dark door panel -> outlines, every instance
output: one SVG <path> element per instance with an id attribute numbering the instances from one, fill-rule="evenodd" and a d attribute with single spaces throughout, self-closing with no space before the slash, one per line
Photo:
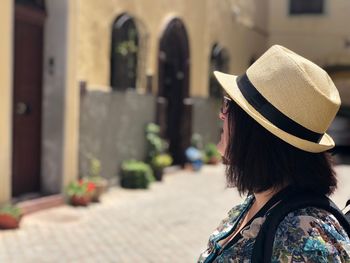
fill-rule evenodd
<path id="1" fill-rule="evenodd" d="M 166 28 L 160 41 L 159 60 L 158 98 L 157 109 L 157 121 L 161 128 L 162 135 L 169 141 L 169 150 L 174 160 L 174 164 L 184 164 L 186 160 L 185 157 L 185 149 L 190 145 L 191 129 L 191 124 L 192 104 L 187 103 L 189 95 L 189 60 L 189 46 L 187 34 L 185 27 L 181 20 L 177 19 L 172 19 Z"/>
<path id="2" fill-rule="evenodd" d="M 23 6 L 16 5 L 15 12 L 15 28 L 14 51 L 14 80 L 13 103 L 13 164 L 12 187 L 13 196 L 40 191 L 40 180 L 41 116 L 42 90 L 42 71 L 43 49 L 43 25 L 45 13 L 41 10 L 38 10 Z"/>

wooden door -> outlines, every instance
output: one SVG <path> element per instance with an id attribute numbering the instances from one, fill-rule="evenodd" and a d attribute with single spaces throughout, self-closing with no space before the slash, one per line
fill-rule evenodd
<path id="1" fill-rule="evenodd" d="M 169 150 L 174 160 L 174 164 L 184 164 L 186 160 L 185 155 L 185 149 L 190 145 L 192 113 L 192 105 L 189 96 L 189 69 L 190 71 L 189 47 L 187 33 L 181 20 L 177 19 L 173 19 L 168 25 L 160 41 L 159 60 L 159 69 L 157 111 L 157 123 L 160 125 L 162 134 L 169 142 Z"/>
<path id="2" fill-rule="evenodd" d="M 37 9 L 27 6 L 15 5 L 15 12 L 14 56 L 14 81 L 13 104 L 13 156 L 12 195 L 16 197 L 27 193 L 40 192 L 41 136 L 41 120 L 42 88 L 42 71 L 43 49 L 43 29 L 45 14 L 43 10 Z"/>

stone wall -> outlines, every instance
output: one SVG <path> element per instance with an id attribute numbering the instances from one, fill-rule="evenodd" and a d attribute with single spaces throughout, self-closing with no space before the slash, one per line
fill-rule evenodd
<path id="1" fill-rule="evenodd" d="M 221 132 L 222 122 L 219 118 L 219 113 L 221 100 L 211 98 L 207 99 L 197 97 L 193 99 L 193 118 L 192 129 L 193 133 L 198 133 L 202 136 L 204 144 L 209 143 L 214 143 L 216 144 L 219 140 Z"/>
<path id="2" fill-rule="evenodd" d="M 133 91 L 120 92 L 116 91 L 105 92 L 97 91 L 89 91 L 81 96 L 80 119 L 80 133 L 79 168 L 81 175 L 86 174 L 88 169 L 88 157 L 91 156 L 98 158 L 101 162 L 102 168 L 102 175 L 114 183 L 117 178 L 120 168 L 121 162 L 128 159 L 144 160 L 145 156 L 145 138 L 144 131 L 145 125 L 149 122 L 154 121 L 155 115 L 155 98 L 151 95 L 141 95 Z"/>
<path id="3" fill-rule="evenodd" d="M 96 91 L 89 91 L 81 97 L 80 139 L 79 166 L 81 175 L 87 174 L 88 168 L 88 159 L 90 155 L 97 158 L 101 161 L 102 167 L 102 175 L 111 181 L 116 182 L 120 167 L 121 162 L 128 159 L 144 160 L 146 154 L 144 128 L 147 123 L 155 120 L 155 97 L 152 95 L 143 95 L 139 94 L 134 91 L 121 92 L 115 91 L 108 92 Z M 202 135 L 204 143 L 212 142 L 217 143 L 219 139 L 221 127 L 221 122 L 218 117 L 220 105 L 220 101 L 213 99 L 206 99 L 197 97 L 193 99 L 192 132 Z"/>

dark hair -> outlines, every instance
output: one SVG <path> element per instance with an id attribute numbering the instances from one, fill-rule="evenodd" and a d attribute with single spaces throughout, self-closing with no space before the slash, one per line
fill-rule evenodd
<path id="1" fill-rule="evenodd" d="M 254 120 L 235 103 L 231 101 L 227 115 L 228 120 L 229 140 L 226 150 L 225 157 L 227 182 L 229 186 L 236 186 L 240 194 L 247 193 L 254 193 L 262 192 L 269 189 L 277 189 L 287 185 L 291 185 L 299 189 L 305 189 L 329 195 L 336 189 L 337 181 L 332 166 L 330 154 L 325 152 L 319 153 L 312 153 L 301 150 L 283 141 L 271 133 Z"/>

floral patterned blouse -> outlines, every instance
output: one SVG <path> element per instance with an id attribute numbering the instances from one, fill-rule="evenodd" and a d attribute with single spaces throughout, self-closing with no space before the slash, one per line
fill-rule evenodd
<path id="1" fill-rule="evenodd" d="M 275 235 L 272 258 L 271 262 L 310 262 L 314 263 L 341 262 L 350 262 L 350 239 L 337 220 L 333 215 L 324 210 L 312 207 L 308 207 L 289 213 L 280 224 Z M 243 204 L 237 206 L 230 210 L 226 219 L 222 221 L 218 228 L 209 238 L 208 248 L 199 256 L 198 263 L 213 262 L 219 263 L 230 262 L 250 262 L 255 239 L 266 216 L 258 217 L 253 220 L 249 226 L 245 226 L 240 232 L 239 240 L 231 246 L 221 247 L 220 240 L 222 240 L 234 231 L 235 224 L 250 207 L 254 201 L 254 196 L 252 195 L 245 200 Z M 216 257 L 214 251 L 219 251 Z"/>

